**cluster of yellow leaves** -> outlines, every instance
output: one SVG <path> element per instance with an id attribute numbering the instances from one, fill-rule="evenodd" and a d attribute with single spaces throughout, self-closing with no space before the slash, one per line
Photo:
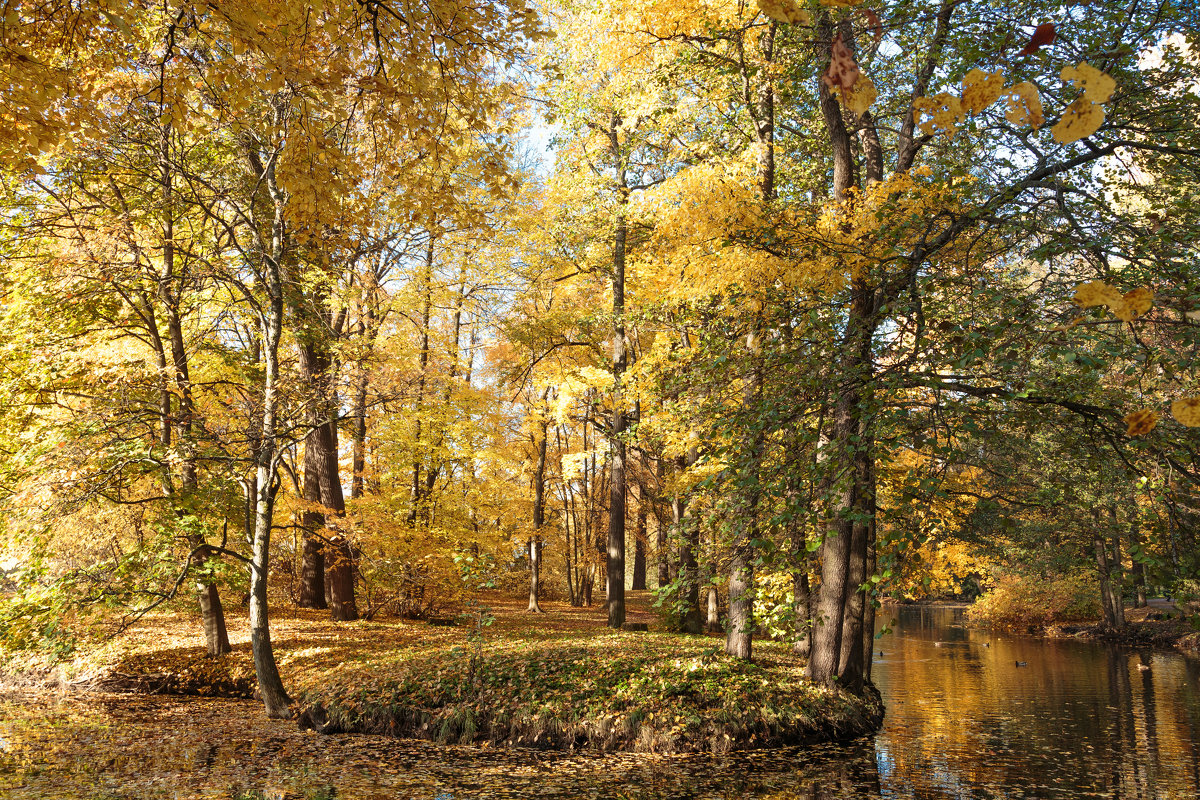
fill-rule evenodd
<path id="1" fill-rule="evenodd" d="M 918 98 L 914 103 L 914 111 L 925 116 L 918 127 L 927 135 L 942 133 L 953 135 L 967 114 L 979 114 L 1003 95 L 1007 100 L 1006 119 L 1014 125 L 1040 128 L 1045 122 L 1042 104 L 1037 87 L 1029 81 L 1023 81 L 1006 88 L 1000 71 L 988 73 L 978 69 L 972 69 L 964 78 L 960 97 L 946 91 L 928 97 Z M 1056 141 L 1066 144 L 1092 134 L 1100 127 L 1104 119 L 1103 103 L 1107 102 L 1115 88 L 1115 80 L 1084 62 L 1076 66 L 1065 67 L 1061 73 L 1062 80 L 1070 82 L 1082 89 L 1083 94 L 1065 110 L 1061 119 L 1051 130 Z"/>
<path id="2" fill-rule="evenodd" d="M 1123 321 L 1130 322 L 1147 312 L 1153 306 L 1153 292 L 1147 288 L 1139 288 L 1123 294 L 1117 289 L 1101 281 L 1093 281 L 1079 285 L 1073 299 L 1076 304 L 1084 308 L 1089 308 L 1102 305 L 1107 307 L 1114 315 Z"/>
<path id="3" fill-rule="evenodd" d="M 800 7 L 794 0 L 757 0 L 759 9 L 767 16 L 775 21 L 787 24 L 795 24 L 812 25 L 811 15 Z"/>
<path id="4" fill-rule="evenodd" d="M 931 96 L 918 98 L 914 102 L 914 110 L 928 117 L 920 122 L 919 128 L 923 134 L 932 135 L 938 133 L 946 133 L 952 136 L 965 115 L 960 99 L 956 96 L 947 92 L 941 92 Z"/>
<path id="5" fill-rule="evenodd" d="M 1073 142 L 1095 133 L 1104 122 L 1103 104 L 1108 101 L 1116 87 L 1115 79 L 1084 62 L 1074 67 L 1067 66 L 1059 73 L 1063 81 L 1068 81 L 1082 90 L 1082 94 L 1068 107 L 1059 121 L 1050 129 L 1056 141 L 1065 144 Z"/>
<path id="6" fill-rule="evenodd" d="M 1012 124 L 1039 128 L 1044 122 L 1041 103 L 1036 87 L 1028 81 L 1020 82 L 1006 89 L 1001 71 L 987 72 L 977 68 L 969 71 L 962 82 L 961 97 L 948 92 L 941 92 L 931 96 L 917 99 L 914 103 L 914 110 L 926 116 L 918 128 L 927 135 L 942 133 L 953 135 L 966 116 L 981 113 L 1002 96 L 1006 97 L 1008 106 L 1006 117 Z"/>

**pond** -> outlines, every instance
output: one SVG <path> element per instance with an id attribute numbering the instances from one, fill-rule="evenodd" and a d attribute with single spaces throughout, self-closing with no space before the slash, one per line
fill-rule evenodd
<path id="1" fill-rule="evenodd" d="M 726 757 L 604 756 L 450 747 L 370 736 L 323 736 L 265 720 L 255 702 L 107 695 L 73 695 L 0 702 L 0 798 L 285 798 L 289 799 L 549 797 L 644 798 L 954 798 L 1200 798 L 1200 661 L 1169 652 L 1142 652 L 1093 642 L 1006 637 L 964 627 L 961 609 L 905 607 L 883 615 L 894 631 L 879 639 L 875 677 L 889 709 L 884 728 L 877 736 L 844 746 L 762 752 Z"/>

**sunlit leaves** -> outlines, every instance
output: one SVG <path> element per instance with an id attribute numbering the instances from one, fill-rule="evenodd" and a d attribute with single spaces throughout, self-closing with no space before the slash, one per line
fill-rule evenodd
<path id="1" fill-rule="evenodd" d="M 842 101 L 847 109 L 859 117 L 864 115 L 877 98 L 877 91 L 872 81 L 865 74 L 860 73 L 854 85 L 851 90 L 842 92 Z"/>
<path id="2" fill-rule="evenodd" d="M 1014 125 L 1021 127 L 1027 126 L 1036 129 L 1040 128 L 1044 123 L 1043 109 L 1039 93 L 1036 86 L 1027 80 L 1013 85 L 1007 94 L 1007 102 L 1006 119 Z"/>
<path id="3" fill-rule="evenodd" d="M 1123 294 L 1117 289 L 1101 281 L 1093 281 L 1079 285 L 1073 299 L 1076 304 L 1084 308 L 1099 306 L 1105 306 L 1117 317 L 1123 321 L 1130 322 L 1142 315 L 1153 306 L 1153 292 L 1143 287 Z"/>
<path id="4" fill-rule="evenodd" d="M 1091 135 L 1101 127 L 1105 118 L 1103 104 L 1109 100 L 1116 86 L 1115 81 L 1108 75 L 1083 62 L 1075 67 L 1067 66 L 1061 72 L 1061 80 L 1071 82 L 1082 90 L 1082 94 L 1065 110 L 1059 122 L 1051 128 L 1052 136 L 1060 143 L 1067 144 Z"/>
<path id="5" fill-rule="evenodd" d="M 964 76 L 961 100 L 965 109 L 972 114 L 978 114 L 988 107 L 1002 94 L 1004 87 L 1004 79 L 1000 71 L 989 73 L 975 67 Z"/>
<path id="6" fill-rule="evenodd" d="M 1172 402 L 1171 407 L 1172 416 L 1179 422 L 1185 426 L 1190 427 L 1200 427 L 1200 397 L 1191 397 L 1176 400 Z"/>
<path id="7" fill-rule="evenodd" d="M 811 15 L 793 0 L 757 0 L 759 8 L 765 15 L 778 22 L 790 24 L 812 25 Z"/>
<path id="8" fill-rule="evenodd" d="M 953 134 L 965 115 L 960 99 L 951 93 L 941 92 L 932 96 L 919 98 L 914 103 L 914 109 L 925 116 L 919 124 L 920 132 L 930 135 L 937 133 Z"/>

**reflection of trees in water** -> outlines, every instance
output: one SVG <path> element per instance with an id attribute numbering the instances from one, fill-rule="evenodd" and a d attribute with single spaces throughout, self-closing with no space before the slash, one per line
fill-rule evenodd
<path id="1" fill-rule="evenodd" d="M 1200 722 L 1200 701 L 1194 688 L 1197 663 L 1173 654 L 1155 655 L 1150 670 L 1137 669 L 1138 657 L 1125 650 L 1093 643 L 998 637 L 947 625 L 955 617 L 950 610 L 923 608 L 908 614 L 902 609 L 898 635 L 884 641 L 885 656 L 879 676 L 888 705 L 888 717 L 879 740 L 879 765 L 884 791 L 892 796 L 980 798 L 1022 793 L 1040 797 L 1111 796 L 1147 798 L 1200 796 L 1196 727 Z M 1029 663 L 1027 668 L 1015 668 L 1016 660 Z"/>

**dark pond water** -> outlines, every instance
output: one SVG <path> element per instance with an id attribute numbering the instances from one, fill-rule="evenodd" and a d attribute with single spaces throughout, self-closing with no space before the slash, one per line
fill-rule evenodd
<path id="1" fill-rule="evenodd" d="M 119 696 L 0 700 L 0 798 L 288 798 L 430 798 L 538 797 L 577 798 L 903 798 L 971 800 L 978 798 L 1200 798 L 1200 661 L 1165 652 L 1140 652 L 1088 642 L 1043 640 L 997 636 L 963 627 L 960 610 L 940 608 L 903 608 L 895 616 L 894 632 L 879 640 L 875 678 L 887 702 L 888 716 L 882 733 L 849 746 L 758 753 L 726 758 L 629 755 L 602 757 L 457 748 L 368 736 L 324 737 L 263 719 L 255 703 Z"/>

